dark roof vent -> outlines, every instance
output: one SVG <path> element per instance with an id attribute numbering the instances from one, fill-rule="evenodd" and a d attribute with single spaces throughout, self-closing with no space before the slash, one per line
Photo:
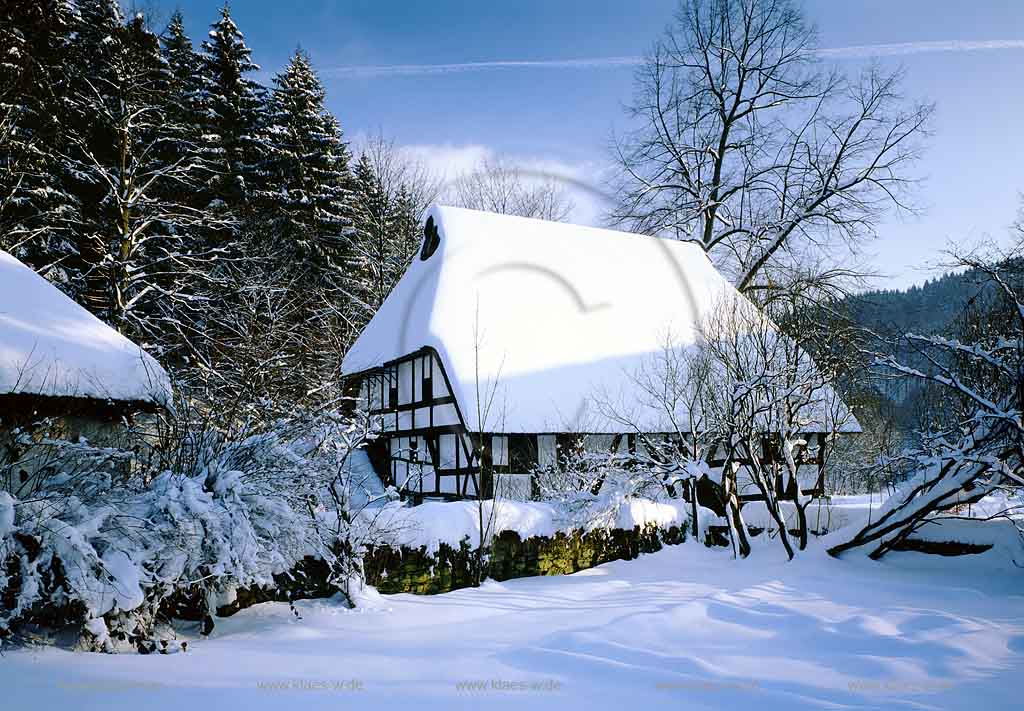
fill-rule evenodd
<path id="1" fill-rule="evenodd" d="M 440 243 L 440 238 L 439 231 L 433 217 L 429 216 L 424 227 L 424 239 L 420 255 L 421 262 L 427 260 L 436 250 Z"/>

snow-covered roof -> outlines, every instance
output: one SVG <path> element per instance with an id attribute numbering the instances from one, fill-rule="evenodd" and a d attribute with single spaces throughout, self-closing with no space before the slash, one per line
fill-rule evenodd
<path id="1" fill-rule="evenodd" d="M 635 375 L 667 342 L 680 345 L 695 343 L 698 326 L 725 297 L 741 298 L 696 244 L 604 229 L 510 216 L 436 205 L 427 214 L 438 228 L 440 241 L 431 257 L 415 260 L 343 360 L 342 373 L 352 375 L 429 346 L 438 351 L 469 428 L 503 432 L 618 432 L 628 430 L 594 406 L 596 393 L 607 402 L 650 401 L 639 393 Z M 482 426 L 476 423 L 476 397 L 493 391 L 496 395 Z M 674 431 L 654 410 L 639 415 L 649 421 L 647 431 Z"/>
<path id="2" fill-rule="evenodd" d="M 149 354 L 94 316 L 24 264 L 6 252 L 0 251 L 0 394 L 28 394 L 145 402 L 166 405 L 170 402 L 168 375 Z"/>

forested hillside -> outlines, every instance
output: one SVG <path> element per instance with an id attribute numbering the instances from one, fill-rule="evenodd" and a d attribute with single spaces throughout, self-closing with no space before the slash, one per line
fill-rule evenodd
<path id="1" fill-rule="evenodd" d="M 946 333 L 969 301 L 986 288 L 978 285 L 983 282 L 977 273 L 966 271 L 947 274 L 904 289 L 873 290 L 849 297 L 845 302 L 851 317 L 858 323 L 877 332 L 886 334 L 911 332 L 927 334 Z"/>
<path id="2" fill-rule="evenodd" d="M 845 387 L 872 402 L 887 428 L 897 433 L 901 441 L 916 442 L 919 431 L 929 429 L 955 415 L 957 407 L 947 399 L 944 388 L 920 379 L 894 378 L 886 369 L 872 366 L 872 360 L 887 355 L 924 373 L 933 373 L 941 366 L 961 367 L 950 354 L 937 355 L 924 352 L 909 335 L 946 338 L 962 342 L 992 338 L 1000 333 L 1001 320 L 992 316 L 1004 309 L 999 291 L 989 274 L 977 269 L 950 272 L 905 289 L 876 290 L 849 296 L 839 306 L 839 311 L 861 332 L 860 341 L 863 357 L 862 370 L 855 369 L 845 377 Z M 1000 262 L 999 273 L 1013 288 L 1021 288 L 1022 262 L 1011 258 Z M 1007 313 L 1006 318 L 1012 321 L 1012 313 Z"/>

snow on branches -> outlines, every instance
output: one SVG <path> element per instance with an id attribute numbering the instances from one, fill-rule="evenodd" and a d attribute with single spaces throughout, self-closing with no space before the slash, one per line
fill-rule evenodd
<path id="1" fill-rule="evenodd" d="M 922 357 L 922 367 L 911 366 L 888 354 L 877 355 L 876 366 L 899 377 L 931 383 L 953 397 L 950 418 L 935 431 L 924 433 L 919 449 L 904 452 L 902 457 L 913 475 L 887 502 L 876 519 L 836 541 L 828 551 L 834 555 L 861 548 L 877 560 L 931 521 L 957 506 L 976 502 L 1000 489 L 1024 487 L 1024 269 L 1020 257 L 1024 239 L 1018 238 L 1017 243 L 1004 252 L 954 254 L 955 266 L 971 270 L 981 278 L 983 289 L 969 307 L 960 338 L 906 334 L 901 341 Z"/>

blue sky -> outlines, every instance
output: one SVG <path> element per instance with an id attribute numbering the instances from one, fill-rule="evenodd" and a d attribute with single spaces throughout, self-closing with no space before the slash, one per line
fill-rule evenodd
<path id="1" fill-rule="evenodd" d="M 632 69 L 612 62 L 486 68 L 463 71 L 423 69 L 353 71 L 352 67 L 617 58 L 641 55 L 671 18 L 676 0 L 518 0 L 511 2 L 348 0 L 234 0 L 231 11 L 267 75 L 279 69 L 298 45 L 308 51 L 324 78 L 331 107 L 352 139 L 380 132 L 402 144 L 412 146 L 436 168 L 457 172 L 486 152 L 497 151 L 582 178 L 596 174 L 607 161 L 607 147 L 612 132 L 625 126 L 621 105 L 631 97 Z M 807 0 L 806 13 L 819 29 L 822 48 L 916 43 L 897 55 L 887 51 L 877 61 L 905 66 L 907 96 L 937 102 L 934 136 L 918 172 L 927 179 L 918 197 L 927 211 L 921 218 L 887 219 L 871 249 L 873 265 L 886 275 L 880 284 L 900 286 L 923 280 L 947 244 L 1004 236 L 1017 211 L 1019 191 L 1024 190 L 1021 131 L 1024 103 L 1024 3 L 1006 1 L 918 0 Z M 221 3 L 215 0 L 148 0 L 165 14 L 180 6 L 194 41 L 203 38 Z M 1017 47 L 938 51 L 918 43 L 959 41 L 983 43 L 1015 39 Z M 599 207 L 581 201 L 578 219 L 594 220 Z M 839 61 L 854 70 L 861 59 L 845 57 Z"/>

